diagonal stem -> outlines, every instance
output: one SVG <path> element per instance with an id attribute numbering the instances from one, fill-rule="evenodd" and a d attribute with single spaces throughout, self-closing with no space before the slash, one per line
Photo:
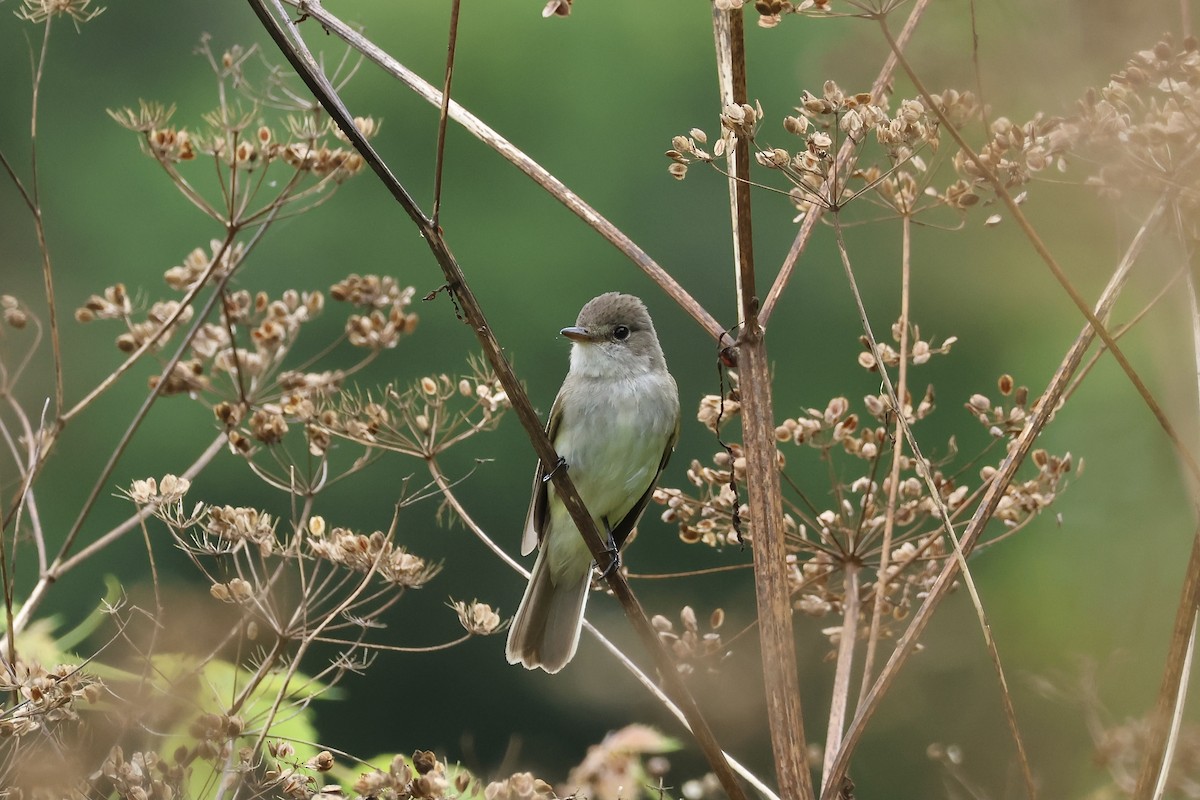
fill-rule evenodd
<path id="1" fill-rule="evenodd" d="M 280 0 L 273 0 L 277 15 L 287 22 L 292 39 L 266 5 L 269 0 L 247 0 L 259 20 L 297 73 L 417 227 L 442 271 L 448 288 L 467 324 L 471 327 L 542 463 L 547 466 L 557 492 L 599 565 L 608 565 L 612 558 L 591 516 L 570 479 L 568 470 L 553 469 L 558 457 L 523 387 L 490 327 L 480 305 L 441 232 L 426 215 L 357 128 L 333 86 L 319 68 L 297 28 L 283 8 Z M 651 653 L 673 699 L 681 706 L 698 744 L 726 793 L 734 800 L 745 800 L 745 791 L 725 759 L 715 737 L 624 576 L 615 568 L 608 575 L 608 584 L 645 647 Z"/>

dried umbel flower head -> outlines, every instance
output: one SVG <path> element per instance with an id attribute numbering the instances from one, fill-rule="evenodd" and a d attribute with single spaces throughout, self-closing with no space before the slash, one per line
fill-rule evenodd
<path id="1" fill-rule="evenodd" d="M 23 0 L 21 6 L 13 13 L 19 18 L 37 24 L 42 24 L 55 17 L 62 16 L 67 16 L 74 22 L 76 26 L 91 21 L 105 11 L 105 7 L 91 8 L 91 0 Z"/>
<path id="2" fill-rule="evenodd" d="M 101 681 L 73 665 L 60 664 L 48 670 L 39 663 L 19 659 L 7 670 L 0 670 L 0 692 L 19 697 L 20 701 L 12 706 L 0 719 L 0 739 L 30 734 L 62 721 L 78 719 L 76 702 L 94 703 L 101 699 L 104 691 Z"/>
<path id="3" fill-rule="evenodd" d="M 164 274 L 164 279 L 170 288 L 183 292 L 191 290 L 203 280 L 209 281 L 225 277 L 232 273 L 242 261 L 245 247 L 243 242 L 236 242 L 231 245 L 213 238 L 209 244 L 209 254 L 201 247 L 195 248 L 186 256 L 181 264 L 167 269 Z"/>
<path id="4" fill-rule="evenodd" d="M 316 423 L 329 434 L 370 446 L 376 446 L 423 458 L 433 456 L 481 432 L 494 429 L 509 405 L 509 398 L 488 366 L 478 358 L 471 361 L 472 374 L 457 378 L 446 374 L 424 376 L 402 391 L 392 384 L 380 392 L 363 395 L 343 394 L 336 405 L 330 404 L 321 410 Z"/>
<path id="5" fill-rule="evenodd" d="M 463 601 L 455 601 L 448 605 L 457 612 L 460 622 L 466 631 L 473 635 L 490 635 L 502 629 L 501 618 L 499 614 L 488 605 L 474 600 L 468 603 Z"/>
<path id="6" fill-rule="evenodd" d="M 440 565 L 432 564 L 396 545 L 380 530 L 369 535 L 357 534 L 345 528 L 335 527 L 324 536 L 313 535 L 306 539 L 311 552 L 314 556 L 348 568 L 359 573 L 373 572 L 386 581 L 405 588 L 419 588 L 433 578 L 441 569 Z"/>
<path id="7" fill-rule="evenodd" d="M 951 89 L 932 97 L 932 108 L 922 99 L 904 99 L 892 113 L 886 96 L 877 98 L 869 92 L 850 93 L 828 80 L 819 95 L 805 90 L 795 114 L 783 117 L 783 130 L 801 139 L 799 146 L 760 145 L 756 142 L 763 119 L 762 107 L 743 104 L 723 107 L 720 118 L 723 133 L 709 152 L 703 146 L 709 140 L 702 130 L 694 129 L 686 136 L 675 136 L 666 155 L 672 162 L 668 169 L 675 178 L 683 180 L 692 162 L 712 164 L 729 150 L 737 137 L 752 143 L 754 160 L 760 167 L 781 173 L 793 185 L 787 194 L 797 211 L 795 221 L 800 222 L 815 209 L 839 211 L 858 196 L 874 194 L 896 213 L 910 216 L 929 208 L 945 206 L 962 212 L 980 199 L 974 188 L 976 175 L 942 192 L 928 185 L 931 173 L 922 153 L 938 154 L 941 141 L 939 112 L 957 126 L 979 115 L 980 107 L 972 94 Z M 761 25 L 774 26 L 783 15 L 810 8 L 828 11 L 828 3 L 809 0 L 798 5 L 782 0 L 762 0 L 757 5 Z M 834 165 L 852 149 L 856 167 L 838 172 Z M 872 143 L 880 151 L 875 164 L 866 148 Z M 866 185 L 852 189 L 848 179 L 862 180 Z"/>
<path id="8" fill-rule="evenodd" d="M 483 796 L 485 800 L 557 800 L 558 796 L 554 791 L 551 785 L 528 772 L 514 774 L 504 780 L 491 782 L 484 789 Z"/>
<path id="9" fill-rule="evenodd" d="M 680 627 L 678 631 L 669 619 L 661 615 L 655 615 L 651 622 L 660 639 L 676 659 L 676 666 L 681 674 L 692 674 L 699 667 L 711 673 L 719 673 L 719 664 L 732 653 L 722 640 L 719 630 L 723 624 L 725 615 L 723 609 L 717 608 L 710 615 L 707 621 L 708 630 L 702 632 L 694 610 L 689 606 L 684 606 L 680 613 Z"/>
<path id="10" fill-rule="evenodd" d="M 87 796 L 97 796 L 113 794 L 118 797 L 142 800 L 182 797 L 186 771 L 182 764 L 164 759 L 152 751 L 133 752 L 127 758 L 121 746 L 113 746 L 97 772 L 89 778 L 93 788 Z"/>
<path id="11" fill-rule="evenodd" d="M 412 757 L 412 767 L 401 755 L 394 756 L 387 772 L 380 770 L 362 774 L 352 787 L 360 797 L 383 798 L 396 798 L 400 800 L 443 800 L 450 788 L 446 767 L 431 751 L 416 751 Z"/>
<path id="12" fill-rule="evenodd" d="M 180 503 L 190 488 L 191 484 L 187 478 L 166 474 L 157 484 L 154 478 L 133 481 L 126 495 L 139 505 L 146 505 L 153 501 L 165 505 Z"/>
<path id="13" fill-rule="evenodd" d="M 270 515 L 250 507 L 235 507 L 227 506 L 207 506 L 203 527 L 205 533 L 229 543 L 233 547 L 232 552 L 243 546 L 255 546 L 261 555 L 265 556 L 275 552 L 278 546 L 275 533 L 276 520 Z"/>

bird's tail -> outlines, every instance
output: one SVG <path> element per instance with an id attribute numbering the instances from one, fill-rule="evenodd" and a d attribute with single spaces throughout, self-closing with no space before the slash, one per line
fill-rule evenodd
<path id="1" fill-rule="evenodd" d="M 528 669 L 540 668 L 549 673 L 557 673 L 574 657 L 577 648 L 590 581 L 590 568 L 579 579 L 567 578 L 556 584 L 548 566 L 547 547 L 543 547 L 536 560 L 528 585 L 509 631 L 506 649 L 507 661 L 512 664 L 520 663 Z"/>

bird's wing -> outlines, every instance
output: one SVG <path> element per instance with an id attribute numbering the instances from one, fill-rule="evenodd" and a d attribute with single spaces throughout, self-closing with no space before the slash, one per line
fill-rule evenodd
<path id="1" fill-rule="evenodd" d="M 526 556 L 533 552 L 540 543 L 545 527 L 548 503 L 545 467 L 539 458 L 534 477 L 530 503 L 524 528 L 521 546 L 521 555 Z M 555 439 L 562 415 L 561 410 L 561 393 L 554 401 L 546 427 L 546 434 L 552 443 Z"/>
<path id="2" fill-rule="evenodd" d="M 640 518 L 649 502 L 661 473 L 665 468 L 672 454 L 679 437 L 679 420 L 677 416 L 675 427 L 667 441 L 656 473 L 643 494 L 629 511 L 612 529 L 612 537 L 618 549 L 622 548 L 626 540 Z"/>

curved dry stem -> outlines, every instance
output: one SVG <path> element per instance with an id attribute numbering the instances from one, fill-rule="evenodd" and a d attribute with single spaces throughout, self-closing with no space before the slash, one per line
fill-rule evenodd
<path id="1" fill-rule="evenodd" d="M 716 341 L 726 341 L 724 327 L 661 266 L 629 237 L 543 167 L 454 100 L 447 103 L 449 117 L 520 170 L 614 246 L 658 285 Z M 442 92 L 403 65 L 322 5 L 301 0 L 281 0 L 306 16 L 318 22 L 326 32 L 335 35 L 431 104 L 440 108 L 443 101 Z"/>

